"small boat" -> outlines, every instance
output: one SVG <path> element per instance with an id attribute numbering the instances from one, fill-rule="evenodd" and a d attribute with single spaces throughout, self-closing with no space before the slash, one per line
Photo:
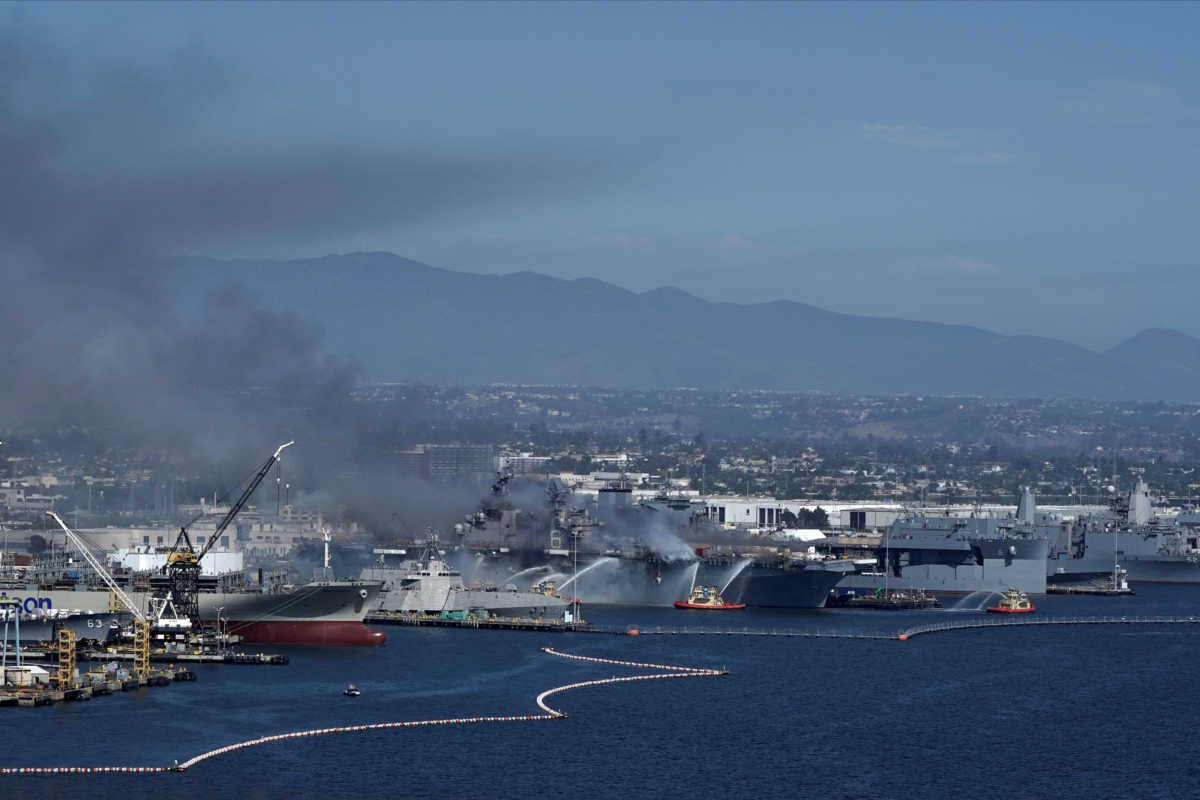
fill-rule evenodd
<path id="1" fill-rule="evenodd" d="M 993 606 L 988 606 L 986 610 L 993 613 L 1030 613 L 1036 610 L 1024 592 L 1014 589 L 1009 589 L 1005 593 L 999 603 Z"/>
<path id="2" fill-rule="evenodd" d="M 360 696 L 361 692 L 351 683 L 343 692 L 344 696 L 355 697 Z"/>
<path id="3" fill-rule="evenodd" d="M 746 608 L 744 603 L 726 603 L 719 593 L 717 587 L 695 587 L 691 592 L 687 600 L 674 601 L 674 607 L 684 609 L 711 610 L 734 610 Z"/>

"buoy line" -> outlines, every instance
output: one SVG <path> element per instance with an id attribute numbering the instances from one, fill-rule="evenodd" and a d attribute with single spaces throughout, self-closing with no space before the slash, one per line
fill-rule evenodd
<path id="1" fill-rule="evenodd" d="M 261 737 L 229 745 L 206 752 L 172 766 L 42 767 L 0 768 L 0 775 L 43 775 L 116 773 L 141 774 L 184 771 L 206 760 L 240 750 L 269 743 L 334 734 L 392 729 L 487 723 L 545 721 L 567 718 L 567 714 L 548 705 L 545 701 L 550 696 L 576 689 L 630 682 L 678 678 L 713 677 L 728 674 L 726 670 L 667 665 L 583 656 L 560 652 L 545 646 L 543 652 L 559 658 L 627 667 L 661 670 L 663 672 L 585 681 L 558 686 L 544 691 L 537 696 L 536 703 L 544 713 L 523 715 L 468 717 L 413 721 L 400 721 L 332 727 L 292 732 Z"/>

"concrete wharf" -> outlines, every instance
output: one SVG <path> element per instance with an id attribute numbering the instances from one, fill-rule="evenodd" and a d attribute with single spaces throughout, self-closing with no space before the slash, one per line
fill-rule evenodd
<path id="1" fill-rule="evenodd" d="M 1200 624 L 1200 616 L 1139 616 L 1069 617 L 1045 617 L 1039 618 L 1023 615 L 1020 619 L 993 618 L 957 621 L 917 626 L 902 631 L 894 637 L 903 642 L 916 636 L 934 633 L 968 630 L 1049 626 L 1112 625 L 1191 625 Z"/>
<path id="2" fill-rule="evenodd" d="M 493 617 L 489 618 L 469 617 L 464 618 L 444 617 L 440 615 L 379 611 L 367 615 L 364 622 L 368 624 L 378 624 L 461 628 L 484 630 L 516 630 L 546 632 L 590 632 L 594 629 L 590 623 L 583 621 L 566 622 L 554 619 L 514 617 Z"/>
<path id="3" fill-rule="evenodd" d="M 233 651 L 202 652 L 153 652 L 150 656 L 151 662 L 210 663 L 252 665 L 285 665 L 289 663 L 289 657 L 285 655 L 258 653 L 244 653 Z M 136 655 L 131 651 L 84 651 L 77 656 L 78 660 L 95 662 L 116 661 L 133 661 Z"/>
<path id="4" fill-rule="evenodd" d="M 132 691 L 140 688 L 169 686 L 173 682 L 194 681 L 196 676 L 190 670 L 180 669 L 157 669 L 142 677 L 116 677 L 110 680 L 99 681 L 86 685 L 63 689 L 49 688 L 42 686 L 12 689 L 0 691 L 0 707 L 10 706 L 30 707 L 48 705 L 61 702 L 80 702 L 124 691 Z"/>

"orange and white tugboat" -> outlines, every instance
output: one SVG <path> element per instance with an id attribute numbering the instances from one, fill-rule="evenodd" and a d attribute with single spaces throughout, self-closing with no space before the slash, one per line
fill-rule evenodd
<path id="1" fill-rule="evenodd" d="M 726 603 L 720 595 L 716 587 L 701 587 L 693 588 L 687 600 L 674 601 L 675 608 L 706 610 L 734 610 L 746 608 L 744 603 Z"/>
<path id="2" fill-rule="evenodd" d="M 987 607 L 987 612 L 1000 613 L 1032 613 L 1035 609 L 1025 592 L 1014 589 L 1008 589 L 997 605 Z"/>

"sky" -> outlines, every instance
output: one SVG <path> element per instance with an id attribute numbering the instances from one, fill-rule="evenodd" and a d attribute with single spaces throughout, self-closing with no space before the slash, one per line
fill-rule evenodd
<path id="1" fill-rule="evenodd" d="M 67 186 L 78 180 L 112 218 L 150 220 L 123 235 L 153 239 L 147 250 L 229 257 L 291 258 L 383 249 L 443 268 L 487 274 L 529 270 L 566 278 L 594 276 L 639 291 L 670 284 L 707 299 L 750 302 L 790 299 L 844 312 L 971 324 L 1005 333 L 1046 335 L 1104 349 L 1147 327 L 1170 327 L 1200 337 L 1195 198 L 1200 176 L 1200 60 L 1194 56 L 1200 5 L 1183 3 L 503 4 L 41 4 L 0 6 L 0 37 L 24 57 L 0 59 L 7 114 L 31 122 L 21 130 L 39 139 L 38 160 Z M 72 188 L 46 200 L 45 211 L 81 194 Z"/>

